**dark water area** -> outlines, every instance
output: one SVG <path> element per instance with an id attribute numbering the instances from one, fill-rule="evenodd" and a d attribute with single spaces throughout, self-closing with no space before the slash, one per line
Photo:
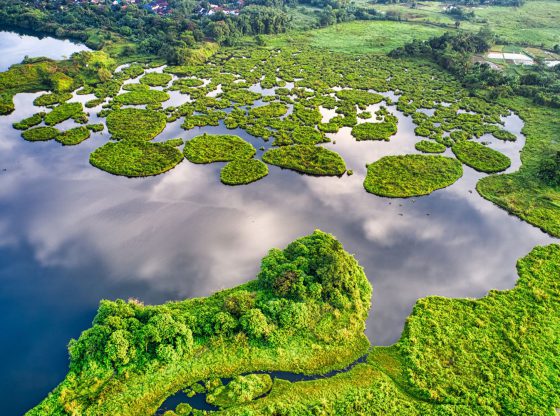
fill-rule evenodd
<path id="1" fill-rule="evenodd" d="M 183 390 L 166 399 L 164 403 L 160 407 L 155 415 L 162 415 L 168 410 L 174 410 L 180 403 L 187 403 L 195 409 L 212 411 L 213 410 L 219 410 L 219 407 L 213 405 L 206 402 L 206 393 L 198 393 L 189 398 Z M 269 374 L 273 380 L 278 379 L 286 380 L 292 382 L 309 381 L 332 377 L 338 374 L 346 372 L 354 368 L 357 364 L 367 362 L 367 355 L 361 357 L 346 367 L 339 370 L 332 371 L 325 374 L 317 375 L 307 375 L 281 371 L 274 371 L 270 372 L 260 371 L 247 374 Z M 223 385 L 227 385 L 233 378 L 220 378 Z"/>
<path id="2" fill-rule="evenodd" d="M 84 45 L 74 43 L 68 40 L 63 40 L 50 37 L 45 37 L 39 38 L 30 34 L 21 34 L 9 31 L 0 31 L 0 71 L 5 71 L 12 65 L 21 62 L 25 56 L 34 57 L 45 57 L 58 60 L 69 57 L 73 53 L 90 49 Z"/>
<path id="3" fill-rule="evenodd" d="M 317 228 L 335 235 L 360 262 L 373 286 L 372 306 L 366 333 L 374 345 L 389 345 L 397 340 L 417 298 L 428 296 L 481 297 L 490 289 L 511 289 L 517 278 L 515 263 L 535 246 L 555 242 L 544 233 L 479 197 L 474 185 L 483 175 L 465 166 L 464 177 L 451 186 L 422 198 L 388 199 L 366 193 L 362 186 L 367 164 L 387 154 L 415 153 L 414 125 L 410 119 L 390 108 L 399 118 L 399 133 L 388 142 L 355 142 L 347 128 L 332 136 L 337 142 L 325 145 L 339 152 L 355 175 L 330 178 L 309 177 L 271 166 L 269 176 L 248 186 L 228 187 L 219 183 L 219 171 L 224 164 L 194 165 L 185 160 L 170 172 L 156 177 L 135 179 L 113 176 L 88 165 L 89 154 L 109 139 L 108 134 L 95 134 L 79 146 L 63 147 L 56 142 L 28 143 L 10 125 L 42 109 L 31 105 L 37 94 L 21 94 L 15 97 L 16 112 L 0 118 L 0 385 L 1 415 L 20 415 L 43 399 L 64 377 L 68 363 L 66 344 L 91 325 L 99 300 L 134 297 L 151 304 L 209 294 L 254 279 L 261 259 L 271 247 L 281 247 Z M 157 141 L 178 137 L 188 139 L 202 132 L 239 134 L 259 147 L 265 143 L 240 130 L 227 130 L 223 126 L 182 131 L 179 120 L 168 125 Z M 511 172 L 519 167 L 519 152 L 524 140 L 520 133 L 522 122 L 513 116 L 506 118 L 506 128 L 519 136 L 517 143 L 500 143 L 486 136 L 481 139 L 512 158 Z M 172 93 L 172 100 L 163 105 L 174 105 L 182 96 Z M 89 110 L 91 123 L 95 123 L 98 108 Z M 72 100 L 87 101 L 92 96 L 77 96 Z"/>

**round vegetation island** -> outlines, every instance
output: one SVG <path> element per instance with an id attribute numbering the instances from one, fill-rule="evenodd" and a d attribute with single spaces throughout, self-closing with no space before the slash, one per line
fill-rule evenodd
<path id="1" fill-rule="evenodd" d="M 141 105 L 158 104 L 166 101 L 170 98 L 169 94 L 163 91 L 146 89 L 146 90 L 139 89 L 124 93 L 119 95 L 114 98 L 114 102 L 118 104 L 127 105 Z"/>
<path id="2" fill-rule="evenodd" d="M 183 158 L 181 152 L 174 147 L 163 143 L 154 143 L 142 141 L 133 141 L 123 140 L 118 142 L 111 142 L 106 144 L 92 152 L 90 156 L 90 163 L 97 168 L 116 175 L 131 177 L 141 177 L 157 175 L 165 172 L 171 169 L 181 162 Z"/>
<path id="3" fill-rule="evenodd" d="M 162 113 L 153 110 L 130 108 L 126 108 L 112 111 L 108 115 L 106 120 L 108 130 L 114 139 L 123 140 L 150 140 L 157 136 L 166 127 L 166 116 Z"/>
<path id="4" fill-rule="evenodd" d="M 447 149 L 446 146 L 440 143 L 434 141 L 426 140 L 421 140 L 415 144 L 415 149 L 424 153 L 443 153 Z"/>
<path id="5" fill-rule="evenodd" d="M 238 136 L 232 135 L 223 135 L 203 134 L 192 139 L 186 142 L 183 152 L 185 157 L 190 161 L 194 163 L 201 164 L 217 162 L 232 161 L 238 159 L 250 159 L 255 155 L 256 149 L 249 143 Z"/>
<path id="6" fill-rule="evenodd" d="M 227 185 L 240 185 L 252 183 L 268 175 L 268 166 L 259 160 L 253 159 L 237 159 L 230 162 L 221 170 L 220 175 L 221 182 Z"/>
<path id="7" fill-rule="evenodd" d="M 386 156 L 368 166 L 366 178 L 364 184 L 366 191 L 380 196 L 391 197 L 407 197 L 427 195 L 436 190 L 447 187 L 457 181 L 463 174 L 461 163 L 455 159 L 441 156 L 421 155 L 401 155 L 397 156 Z"/>
<path id="8" fill-rule="evenodd" d="M 164 73 L 147 73 L 140 79 L 140 83 L 146 85 L 154 87 L 160 86 L 165 87 L 171 81 L 172 77 L 171 75 Z"/>
<path id="9" fill-rule="evenodd" d="M 35 127 L 27 130 L 22 133 L 23 138 L 28 141 L 46 141 L 51 140 L 57 137 L 60 132 L 59 130 L 53 127 L 47 126 L 43 126 L 41 127 Z"/>
<path id="10" fill-rule="evenodd" d="M 270 164 L 307 174 L 319 176 L 341 176 L 346 170 L 346 166 L 344 161 L 338 153 L 319 146 L 307 145 L 294 145 L 268 150 L 263 155 L 263 161 Z"/>
<path id="11" fill-rule="evenodd" d="M 63 145 L 67 146 L 70 145 L 76 145 L 80 143 L 89 138 L 91 133 L 89 128 L 85 126 L 80 126 L 78 127 L 72 128 L 57 135 L 56 140 Z"/>
<path id="12" fill-rule="evenodd" d="M 500 172 L 506 169 L 511 165 L 511 161 L 508 157 L 497 151 L 481 144 L 476 142 L 466 141 L 462 141 L 452 145 L 452 151 L 460 161 L 478 171 L 488 173 L 493 173 Z"/>
<path id="13" fill-rule="evenodd" d="M 390 137 L 397 133 L 397 126 L 395 122 L 389 121 L 382 121 L 384 122 L 372 123 L 368 122 L 359 124 L 353 127 L 351 133 L 353 137 L 360 141 L 367 140 L 384 140 L 388 141 Z"/>

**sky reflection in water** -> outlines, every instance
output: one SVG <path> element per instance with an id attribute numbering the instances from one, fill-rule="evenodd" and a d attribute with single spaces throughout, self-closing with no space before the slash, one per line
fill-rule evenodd
<path id="1" fill-rule="evenodd" d="M 62 148 L 57 142 L 26 143 L 10 125 L 37 111 L 31 104 L 36 94 L 22 94 L 16 97 L 16 113 L 0 119 L 0 297 L 1 368 L 0 393 L 6 414 L 18 414 L 31 407 L 62 379 L 67 369 L 66 343 L 89 326 L 100 299 L 136 297 L 148 303 L 205 295 L 255 278 L 260 260 L 271 247 L 280 247 L 318 228 L 334 234 L 359 261 L 373 285 L 374 292 L 367 333 L 374 344 L 387 345 L 398 339 L 406 317 L 419 296 L 481 297 L 490 289 L 512 288 L 516 280 L 515 261 L 537 245 L 553 242 L 544 233 L 499 209 L 476 194 L 475 183 L 482 175 L 465 166 L 465 176 L 453 186 L 418 199 L 385 199 L 366 193 L 363 188 L 365 164 L 388 154 L 414 153 L 415 139 L 411 120 L 399 114 L 399 133 L 389 142 L 355 142 L 346 128 L 336 135 L 336 144 L 325 145 L 339 152 L 355 175 L 338 178 L 314 178 L 270 166 L 270 176 L 249 186 L 227 187 L 219 183 L 219 171 L 223 164 L 195 165 L 185 161 L 165 175 L 143 179 L 116 177 L 89 166 L 88 154 L 107 140 L 107 135 L 96 135 L 79 146 Z M 194 137 L 200 130 L 184 132 L 178 122 L 170 124 L 158 139 Z M 505 152 L 514 160 L 513 170 L 519 165 L 520 140 L 516 143 L 495 143 L 493 147 Z M 522 125 L 517 117 L 509 117 L 507 127 L 518 134 Z M 235 132 L 259 146 L 263 143 L 239 130 Z M 209 133 L 226 131 L 222 126 L 204 129 Z"/>

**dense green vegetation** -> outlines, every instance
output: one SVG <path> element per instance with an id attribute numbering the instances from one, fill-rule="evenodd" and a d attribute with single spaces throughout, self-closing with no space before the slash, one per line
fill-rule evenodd
<path id="1" fill-rule="evenodd" d="M 13 123 L 13 127 L 16 129 L 21 130 L 25 130 L 31 127 L 33 127 L 41 123 L 43 120 L 45 113 L 36 113 L 29 117 L 20 121 L 20 122 Z"/>
<path id="2" fill-rule="evenodd" d="M 358 124 L 352 128 L 352 135 L 358 140 L 389 140 L 392 135 L 396 134 L 397 130 L 397 126 L 395 122 L 383 121 L 385 122 L 369 123 L 369 122 Z"/>
<path id="3" fill-rule="evenodd" d="M 230 161 L 238 159 L 250 159 L 255 155 L 256 149 L 249 143 L 238 136 L 230 135 L 217 135 L 203 134 L 192 139 L 186 142 L 183 152 L 186 158 L 193 163 L 208 163 Z"/>
<path id="4" fill-rule="evenodd" d="M 106 122 L 108 130 L 115 139 L 132 140 L 150 140 L 157 136 L 166 127 L 166 118 L 164 114 L 151 110 L 130 108 L 112 111 L 108 114 Z"/>
<path id="5" fill-rule="evenodd" d="M 458 180 L 463 174 L 462 166 L 457 160 L 441 156 L 411 155 L 404 155 L 400 156 L 386 156 L 375 162 L 368 165 L 367 175 L 363 185 L 368 192 L 381 196 L 392 197 L 406 197 L 426 195 L 436 190 L 449 186 Z"/>
<path id="6" fill-rule="evenodd" d="M 143 84 L 154 87 L 159 86 L 167 86 L 172 79 L 171 75 L 164 73 L 148 73 L 140 79 L 140 83 Z"/>
<path id="7" fill-rule="evenodd" d="M 68 130 L 62 132 L 55 137 L 57 141 L 64 145 L 76 145 L 82 142 L 90 137 L 90 129 L 85 126 L 79 126 L 81 127 L 72 128 Z"/>
<path id="8" fill-rule="evenodd" d="M 268 175 L 268 166 L 259 160 L 253 159 L 234 159 L 221 169 L 220 176 L 221 182 L 228 185 L 235 185 L 248 184 L 256 181 Z"/>
<path id="9" fill-rule="evenodd" d="M 258 279 L 233 289 L 221 291 L 209 297 L 168 303 L 157 306 L 145 306 L 137 301 L 102 301 L 92 326 L 69 344 L 70 366 L 68 377 L 39 405 L 29 415 L 60 415 L 68 413 L 98 415 L 115 414 L 124 415 L 153 414 L 166 397 L 197 382 L 218 377 L 232 377 L 238 374 L 260 370 L 277 370 L 303 372 L 325 372 L 336 367 L 343 367 L 365 353 L 370 345 L 363 333 L 370 304 L 371 287 L 362 269 L 354 258 L 343 250 L 342 245 L 330 235 L 318 231 L 295 241 L 282 250 L 274 249 L 263 259 Z M 136 146 L 150 143 L 134 142 Z"/>
<path id="10" fill-rule="evenodd" d="M 300 372 L 352 359 L 347 350 L 352 343 L 362 352 L 360 333 L 363 329 L 371 289 L 356 261 L 330 236 L 317 232 L 289 245 L 284 251 L 274 250 L 263 260 L 258 280 L 204 299 L 194 299 L 157 306 L 145 306 L 135 301 L 102 301 L 93 326 L 69 345 L 71 361 L 68 377 L 30 415 L 77 413 L 98 414 L 151 414 L 166 396 L 181 388 L 198 391 L 196 381 L 206 381 L 210 401 L 224 407 L 218 414 L 242 416 L 331 414 L 444 415 L 553 415 L 560 402 L 558 371 L 559 347 L 555 341 L 560 318 L 557 307 L 559 301 L 560 245 L 538 247 L 518 262 L 519 280 L 514 289 L 502 292 L 492 291 L 482 299 L 453 299 L 430 297 L 419 300 L 407 321 L 400 340 L 392 347 L 373 347 L 366 362 L 344 373 L 323 379 L 292 383 L 275 378 L 271 390 L 267 376 L 236 377 L 224 387 L 214 377 L 231 377 L 258 367 L 269 369 L 294 369 L 290 360 L 298 358 Z M 175 414 L 191 414 L 189 405 L 179 405 Z M 306 340 L 313 340 L 315 348 L 302 348 Z M 254 400 L 262 391 L 265 397 Z"/>
<path id="11" fill-rule="evenodd" d="M 270 164 L 307 174 L 321 176 L 341 176 L 346 170 L 346 166 L 344 160 L 335 152 L 319 146 L 307 145 L 294 145 L 292 146 L 286 146 L 266 151 L 263 155 L 263 161 Z"/>
<path id="12" fill-rule="evenodd" d="M 493 173 L 502 171 L 506 169 L 512 164 L 508 157 L 497 151 L 481 144 L 476 142 L 466 141 L 461 141 L 456 143 L 452 147 L 452 151 L 460 161 L 476 170 L 488 173 Z"/>
<path id="13" fill-rule="evenodd" d="M 131 177 L 140 177 L 156 175 L 163 173 L 171 169 L 181 162 L 183 158 L 181 152 L 174 147 L 163 143 L 154 143 L 142 141 L 130 140 L 122 140 L 118 142 L 110 142 L 102 146 L 90 154 L 90 163 L 94 166 L 100 169 L 116 175 Z"/>
<path id="14" fill-rule="evenodd" d="M 121 94 L 115 97 L 114 100 L 115 103 L 125 105 L 131 105 L 158 104 L 162 102 L 166 101 L 170 98 L 168 93 L 163 91 L 155 90 L 149 90 L 140 89 Z"/>
<path id="15" fill-rule="evenodd" d="M 493 175 L 482 179 L 477 185 L 477 189 L 481 195 L 525 220 L 541 228 L 545 231 L 555 236 L 560 236 L 560 187 L 554 173 L 560 171 L 560 165 L 555 163 L 555 154 L 559 149 L 557 139 L 560 135 L 560 110 L 538 106 L 532 103 L 527 98 L 510 98 L 505 102 L 519 113 L 525 124 L 522 131 L 526 138 L 526 143 L 521 154 L 522 165 L 519 171 L 504 175 Z"/>
<path id="16" fill-rule="evenodd" d="M 87 122 L 87 116 L 83 112 L 83 108 L 81 103 L 64 103 L 57 106 L 51 111 L 45 115 L 44 120 L 45 124 L 49 126 L 53 126 L 71 118 L 77 121 Z"/>
<path id="17" fill-rule="evenodd" d="M 446 150 L 446 146 L 440 143 L 428 140 L 421 140 L 415 144 L 415 149 L 425 153 L 442 153 Z"/>
<path id="18" fill-rule="evenodd" d="M 57 137 L 60 131 L 54 127 L 46 126 L 44 127 L 36 127 L 26 130 L 22 134 L 23 138 L 28 141 L 45 141 L 53 139 Z"/>
<path id="19" fill-rule="evenodd" d="M 252 374 L 245 376 L 237 376 L 225 386 L 220 386 L 207 395 L 207 402 L 214 405 L 222 408 L 226 408 L 250 402 L 255 399 L 264 395 L 269 392 L 272 387 L 272 378 L 267 374 Z"/>

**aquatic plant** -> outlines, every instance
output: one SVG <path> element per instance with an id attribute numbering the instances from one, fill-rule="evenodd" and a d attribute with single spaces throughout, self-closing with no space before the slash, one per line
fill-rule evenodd
<path id="1" fill-rule="evenodd" d="M 181 162 L 183 158 L 181 152 L 174 147 L 163 143 L 155 143 L 138 140 L 123 140 L 116 142 L 110 142 L 102 146 L 90 154 L 90 163 L 97 168 L 116 175 L 131 177 L 141 177 L 157 175 L 165 172 L 171 169 Z"/>
<path id="2" fill-rule="evenodd" d="M 312 175 L 323 176 L 338 176 L 343 174 L 346 170 L 345 162 L 339 154 L 335 152 L 319 146 L 307 145 L 293 145 L 268 150 L 263 154 L 262 158 L 264 162 L 281 167 Z"/>
<path id="3" fill-rule="evenodd" d="M 123 140 L 150 140 L 157 136 L 166 127 L 166 119 L 165 115 L 157 111 L 132 108 L 126 108 L 124 109 L 114 110 L 109 113 L 106 120 L 108 131 L 112 134 L 113 138 Z"/>
<path id="4" fill-rule="evenodd" d="M 170 98 L 169 94 L 163 91 L 155 90 L 140 90 L 142 89 L 128 92 L 118 95 L 114 98 L 114 102 L 119 104 L 126 105 L 158 104 L 166 101 Z"/>
<path id="5" fill-rule="evenodd" d="M 45 114 L 46 113 L 40 112 L 42 113 L 36 113 L 29 117 L 24 119 L 19 122 L 13 123 L 12 126 L 16 129 L 21 130 L 25 130 L 29 128 L 37 125 L 41 123 Z"/>
<path id="6" fill-rule="evenodd" d="M 155 73 L 153 72 L 145 74 L 142 78 L 141 77 L 139 83 L 154 87 L 159 86 L 166 86 L 172 80 L 172 76 L 166 73 Z"/>
<path id="7" fill-rule="evenodd" d="M 210 163 L 224 161 L 232 161 L 236 159 L 250 159 L 255 155 L 256 149 L 249 143 L 238 136 L 230 135 L 216 135 L 204 134 L 187 141 L 185 144 L 183 152 L 186 158 L 193 163 Z"/>
<path id="8" fill-rule="evenodd" d="M 64 103 L 57 106 L 51 111 L 45 115 L 44 120 L 45 124 L 49 126 L 53 126 L 71 118 L 73 118 L 77 121 L 86 121 L 87 123 L 87 118 L 83 112 L 83 108 L 81 103 L 77 102 L 73 102 L 71 103 Z"/>
<path id="9" fill-rule="evenodd" d="M 73 128 L 62 132 L 55 137 L 57 141 L 64 145 L 76 145 L 80 143 L 89 138 L 91 133 L 89 128 L 85 126 L 78 126 L 80 127 Z"/>
<path id="10" fill-rule="evenodd" d="M 221 169 L 220 176 L 221 182 L 227 185 L 235 185 L 248 184 L 256 181 L 268 175 L 268 166 L 259 160 L 253 159 L 237 159 L 230 162 Z"/>
<path id="11" fill-rule="evenodd" d="M 481 144 L 477 142 L 467 141 L 462 141 L 455 143 L 452 147 L 452 151 L 460 161 L 476 170 L 488 173 L 493 173 L 502 171 L 506 169 L 511 165 L 511 161 L 508 157 L 497 151 Z"/>
<path id="12" fill-rule="evenodd" d="M 50 140 L 56 138 L 59 133 L 59 130 L 53 127 L 48 126 L 46 127 L 36 127 L 26 130 L 22 134 L 23 138 L 28 141 L 45 141 Z"/>
<path id="13" fill-rule="evenodd" d="M 442 153 L 446 150 L 446 146 L 440 143 L 428 140 L 421 140 L 415 144 L 415 148 L 420 151 L 424 153 Z"/>
<path id="14" fill-rule="evenodd" d="M 386 156 L 373 163 L 369 164 L 367 168 L 367 175 L 364 181 L 364 186 L 367 191 L 380 196 L 401 198 L 408 197 L 426 195 L 436 190 L 449 186 L 458 180 L 463 174 L 461 163 L 454 159 L 441 156 L 413 155 L 402 155 L 400 156 Z"/>
<path id="15" fill-rule="evenodd" d="M 397 133 L 397 127 L 396 123 L 388 121 L 383 121 L 385 122 L 371 123 L 368 122 L 355 125 L 352 129 L 351 134 L 358 140 L 389 140 L 391 136 Z"/>

